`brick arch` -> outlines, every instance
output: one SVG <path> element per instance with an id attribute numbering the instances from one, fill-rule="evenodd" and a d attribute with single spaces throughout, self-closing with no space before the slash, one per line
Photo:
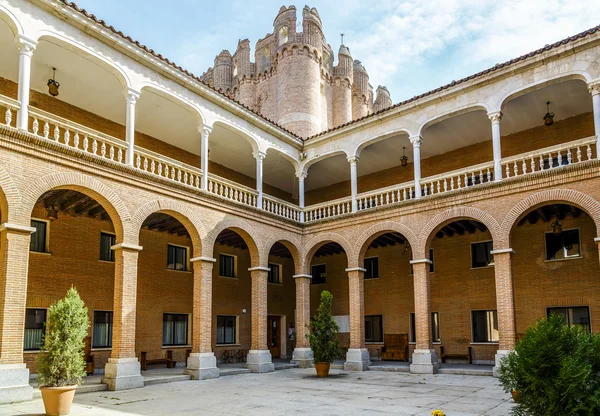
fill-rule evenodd
<path id="1" fill-rule="evenodd" d="M 464 206 L 449 208 L 435 216 L 425 225 L 420 234 L 413 255 L 414 259 L 421 259 L 426 258 L 429 246 L 436 232 L 445 225 L 451 222 L 462 219 L 472 219 L 483 223 L 488 229 L 492 236 L 494 248 L 498 248 L 500 239 L 499 224 L 493 216 L 486 212 L 477 208 Z"/>
<path id="2" fill-rule="evenodd" d="M 208 257 L 213 257 L 216 240 L 219 234 L 226 229 L 231 229 L 240 235 L 248 247 L 250 254 L 251 267 L 267 266 L 267 260 L 260 256 L 263 254 L 259 248 L 261 245 L 259 235 L 249 223 L 242 219 L 228 216 L 214 225 L 212 229 L 207 230 L 205 236 L 201 236 L 203 243 L 203 256 Z"/>
<path id="3" fill-rule="evenodd" d="M 69 173 L 65 172 L 52 174 L 39 178 L 35 181 L 23 192 L 20 217 L 24 223 L 29 224 L 33 209 L 38 200 L 45 192 L 56 189 L 67 189 L 80 192 L 94 199 L 102 205 L 109 215 L 113 223 L 117 242 L 132 243 L 131 222 L 131 218 L 127 208 L 119 196 L 111 189 L 103 183 L 89 176 L 78 173 Z"/>
<path id="4" fill-rule="evenodd" d="M 309 274 L 310 268 L 310 263 L 317 250 L 323 245 L 329 242 L 336 242 L 344 249 L 348 262 L 350 268 L 355 266 L 350 266 L 350 262 L 353 257 L 352 245 L 340 234 L 332 232 L 327 232 L 329 233 L 320 234 L 312 238 L 304 247 L 304 260 L 302 264 L 304 274 Z"/>
<path id="5" fill-rule="evenodd" d="M 365 254 L 370 244 L 378 237 L 386 233 L 393 232 L 398 232 L 408 241 L 411 247 L 415 247 L 417 245 L 418 239 L 414 232 L 405 225 L 394 221 L 384 221 L 371 226 L 366 230 L 365 230 L 356 241 L 353 252 L 356 253 L 358 265 L 359 267 L 363 267 Z"/>
<path id="6" fill-rule="evenodd" d="M 11 222 L 18 222 L 18 211 L 21 204 L 21 194 L 8 172 L 0 165 L 0 223 Z"/>
<path id="7" fill-rule="evenodd" d="M 282 243 L 291 253 L 294 265 L 295 274 L 302 274 L 302 257 L 300 249 L 301 245 L 300 241 L 294 236 L 290 234 L 283 236 L 278 236 L 277 234 L 273 235 L 263 244 L 261 258 L 265 259 L 268 262 L 269 253 L 273 245 L 277 242 Z"/>
<path id="8" fill-rule="evenodd" d="M 187 206 L 177 201 L 164 200 L 156 200 L 148 202 L 141 206 L 132 217 L 132 222 L 131 229 L 137 239 L 135 244 L 138 244 L 140 231 L 145 220 L 153 213 L 163 213 L 171 216 L 183 224 L 189 234 L 193 244 L 193 257 L 197 257 L 202 255 L 202 243 L 201 236 L 206 234 L 203 223 L 201 221 L 200 216 Z"/>
<path id="9" fill-rule="evenodd" d="M 592 219 L 596 226 L 596 235 L 600 237 L 600 203 L 589 195 L 570 189 L 553 189 L 536 193 L 522 200 L 513 207 L 504 218 L 500 227 L 500 239 L 501 245 L 497 248 L 510 248 L 511 241 L 510 240 L 512 228 L 525 213 L 535 208 L 551 203 L 565 203 L 573 205 L 585 211 Z"/>

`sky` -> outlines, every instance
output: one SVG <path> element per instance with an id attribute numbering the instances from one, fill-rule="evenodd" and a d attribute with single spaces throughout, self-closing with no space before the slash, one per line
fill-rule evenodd
<path id="1" fill-rule="evenodd" d="M 347 0 L 339 1 L 313 0 L 308 6 L 316 7 L 321 17 L 325 37 L 335 52 L 339 49 L 341 32 L 354 58 L 360 60 L 366 68 L 373 86 L 387 85 L 394 103 L 399 102 L 542 47 L 600 24 L 600 0 L 493 0 Z M 238 0 L 223 1 L 163 0 L 75 0 L 77 4 L 137 40 L 197 75 L 204 73 L 221 50 L 235 51 L 238 39 L 250 38 L 253 56 L 255 42 L 273 30 L 273 21 L 283 3 L 275 0 L 246 1 Z M 295 3 L 300 25 L 303 3 Z"/>

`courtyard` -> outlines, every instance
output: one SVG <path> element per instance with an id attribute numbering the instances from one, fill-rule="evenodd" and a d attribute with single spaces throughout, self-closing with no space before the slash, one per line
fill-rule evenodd
<path id="1" fill-rule="evenodd" d="M 76 395 L 71 416 L 164 415 L 281 415 L 285 414 L 348 415 L 359 414 L 430 415 L 433 410 L 442 409 L 447 416 L 488 415 L 509 415 L 512 404 L 511 396 L 503 392 L 498 380 L 494 377 L 441 374 L 434 376 L 382 371 L 348 372 L 341 370 L 332 370 L 330 378 L 317 379 L 314 369 L 291 369 L 265 374 L 245 374 L 204 381 L 183 381 L 146 386 L 142 389 L 108 392 L 96 392 Z M 43 415 L 43 402 L 39 398 L 30 402 L 0 406 L 0 416 L 17 415 Z"/>

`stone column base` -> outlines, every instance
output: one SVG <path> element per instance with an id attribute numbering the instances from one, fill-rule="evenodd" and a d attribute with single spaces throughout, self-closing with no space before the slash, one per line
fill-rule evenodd
<path id="1" fill-rule="evenodd" d="M 33 389 L 29 384 L 29 371 L 24 363 L 22 364 L 6 364 L 0 365 L 0 404 L 6 404 L 32 400 Z"/>
<path id="2" fill-rule="evenodd" d="M 346 357 L 346 361 L 344 364 L 344 369 L 347 371 L 367 371 L 370 364 L 370 355 L 368 349 L 364 348 L 361 349 L 348 349 Z"/>
<path id="3" fill-rule="evenodd" d="M 439 367 L 439 361 L 435 350 L 424 349 L 424 350 L 415 349 L 412 356 L 412 362 L 410 366 L 410 372 L 417 374 L 437 374 Z"/>
<path id="4" fill-rule="evenodd" d="M 493 369 L 493 376 L 495 377 L 499 377 L 499 372 L 501 365 L 501 361 L 510 354 L 511 350 L 497 350 L 497 352 L 495 356 L 495 365 Z"/>
<path id="5" fill-rule="evenodd" d="M 310 368 L 314 366 L 313 353 L 311 348 L 295 348 L 293 352 L 291 363 L 296 364 L 301 368 Z"/>
<path id="6" fill-rule="evenodd" d="M 144 386 L 144 379 L 141 374 L 140 365 L 137 358 L 121 358 L 119 359 L 109 358 L 108 362 L 105 366 L 105 374 L 102 379 L 102 383 L 107 384 L 109 390 L 113 391 L 118 390 L 125 390 L 129 389 L 140 388 Z"/>
<path id="7" fill-rule="evenodd" d="M 247 362 L 246 367 L 250 369 L 254 373 L 265 373 L 274 371 L 274 365 L 272 362 L 272 358 L 271 354 L 269 350 L 250 350 L 247 356 Z"/>
<path id="8" fill-rule="evenodd" d="M 193 380 L 201 380 L 217 378 L 219 377 L 219 370 L 216 364 L 216 358 L 213 352 L 206 353 L 191 353 L 187 361 L 187 367 L 184 373 L 191 375 Z"/>

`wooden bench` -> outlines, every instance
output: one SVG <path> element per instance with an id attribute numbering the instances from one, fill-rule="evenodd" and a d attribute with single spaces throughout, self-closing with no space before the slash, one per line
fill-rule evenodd
<path id="1" fill-rule="evenodd" d="M 381 360 L 383 361 L 387 360 L 404 361 L 408 361 L 408 334 L 384 334 L 384 345 L 381 349 Z"/>
<path id="2" fill-rule="evenodd" d="M 470 346 L 467 347 L 467 352 L 466 354 L 454 353 L 450 354 L 445 352 L 445 348 L 442 346 L 440 346 L 440 354 L 441 362 L 444 363 L 446 359 L 466 359 L 468 363 L 468 364 L 472 364 L 472 347 Z"/>
<path id="3" fill-rule="evenodd" d="M 162 364 L 166 365 L 166 368 L 174 368 L 175 363 L 173 359 L 173 350 L 166 350 L 166 358 L 147 359 L 147 352 L 145 351 L 140 352 L 140 362 L 142 371 L 147 371 L 149 365 L 158 364 Z"/>

